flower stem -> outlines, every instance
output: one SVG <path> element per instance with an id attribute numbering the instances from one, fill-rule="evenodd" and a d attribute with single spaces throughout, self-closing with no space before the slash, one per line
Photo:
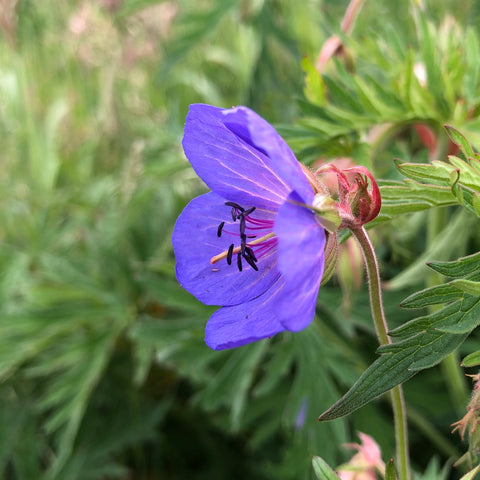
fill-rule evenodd
<path id="1" fill-rule="evenodd" d="M 391 340 L 388 334 L 388 330 L 383 307 L 379 269 L 375 253 L 370 240 L 363 226 L 359 227 L 355 226 L 350 228 L 351 232 L 358 242 L 361 248 L 367 271 L 371 310 L 376 332 L 380 345 L 390 344 Z M 399 476 L 399 480 L 410 480 L 411 476 L 409 463 L 408 440 L 406 410 L 402 387 L 400 385 L 391 389 L 391 398 L 394 417 L 396 444 L 396 453 L 398 465 Z"/>

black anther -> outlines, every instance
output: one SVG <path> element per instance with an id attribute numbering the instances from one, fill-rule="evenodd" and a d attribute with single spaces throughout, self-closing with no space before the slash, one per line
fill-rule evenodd
<path id="1" fill-rule="evenodd" d="M 253 259 L 254 263 L 255 261 L 256 263 L 257 259 L 254 253 L 252 248 L 247 246 L 245 248 L 246 253 L 249 257 Z"/>
<path id="2" fill-rule="evenodd" d="M 224 228 L 225 222 L 221 222 L 217 229 L 217 236 L 220 237 L 221 237 L 223 226 Z"/>
<path id="3" fill-rule="evenodd" d="M 246 254 L 242 256 L 252 268 L 256 271 L 258 271 L 258 268 L 255 262 L 254 258 L 253 258 L 249 255 Z"/>
<path id="4" fill-rule="evenodd" d="M 237 266 L 239 271 L 243 271 L 242 257 L 255 271 L 259 271 L 256 262 L 258 261 L 251 247 L 247 246 L 247 238 L 256 238 L 256 235 L 246 235 L 246 217 L 256 210 L 256 207 L 251 207 L 246 209 L 234 202 L 230 202 L 225 202 L 225 205 L 232 207 L 231 214 L 233 221 L 239 220 L 240 239 L 241 237 L 240 246 L 240 250 L 237 255 Z M 231 244 L 228 249 L 226 258 L 228 265 L 232 264 L 234 248 L 234 244 Z M 225 222 L 222 222 L 217 229 L 217 236 L 221 237 Z"/>
<path id="5" fill-rule="evenodd" d="M 231 244 L 229 247 L 227 254 L 227 257 L 226 257 L 228 265 L 231 265 L 232 263 L 232 258 L 233 254 L 234 244 Z"/>
<path id="6" fill-rule="evenodd" d="M 240 272 L 241 272 L 243 268 L 241 259 L 242 257 L 241 253 L 238 253 L 237 258 L 237 266 Z"/>
<path id="7" fill-rule="evenodd" d="M 238 204 L 234 202 L 225 202 L 225 205 L 228 206 L 232 207 L 239 210 L 240 212 L 244 212 L 246 210 Z"/>

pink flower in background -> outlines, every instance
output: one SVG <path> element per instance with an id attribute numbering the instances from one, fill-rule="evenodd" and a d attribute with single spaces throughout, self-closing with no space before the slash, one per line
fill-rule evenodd
<path id="1" fill-rule="evenodd" d="M 385 465 L 381 458 L 381 450 L 373 438 L 366 434 L 359 432 L 361 444 L 354 443 L 344 445 L 347 447 L 358 451 L 349 462 L 341 466 L 337 471 L 338 475 L 341 480 L 377 480 L 377 473 L 383 473 L 385 470 Z"/>

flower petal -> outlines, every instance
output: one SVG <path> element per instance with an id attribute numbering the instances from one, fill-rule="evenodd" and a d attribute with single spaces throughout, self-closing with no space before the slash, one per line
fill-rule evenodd
<path id="1" fill-rule="evenodd" d="M 273 168 L 278 176 L 290 187 L 289 191 L 294 190 L 303 198 L 307 198 L 312 192 L 312 188 L 293 152 L 283 139 L 269 123 L 253 111 L 246 107 L 237 107 L 223 112 L 225 119 L 225 124 L 230 130 L 256 149 L 261 151 L 271 159 Z"/>
<path id="2" fill-rule="evenodd" d="M 257 264 L 259 271 L 254 270 L 246 264 L 241 272 L 237 268 L 235 260 L 231 266 L 224 259 L 212 265 L 210 259 L 221 252 L 226 251 L 231 243 L 239 244 L 239 237 L 229 235 L 226 231 L 230 230 L 234 232 L 238 231 L 238 224 L 233 224 L 230 213 L 231 207 L 226 206 L 224 199 L 211 192 L 194 199 L 187 205 L 177 220 L 172 237 L 172 242 L 176 259 L 176 273 L 179 283 L 203 303 L 211 305 L 233 305 L 250 300 L 260 295 L 271 286 L 279 276 L 276 255 L 272 252 L 260 258 Z M 227 222 L 224 228 L 224 232 L 220 238 L 217 235 L 217 229 L 222 220 L 230 220 L 231 228 Z M 273 218 L 274 213 L 263 211 L 264 216 Z M 255 213 L 260 216 L 260 211 Z"/>
<path id="3" fill-rule="evenodd" d="M 277 304 L 277 309 L 280 322 L 289 330 L 298 331 L 309 325 L 314 316 L 317 296 L 323 272 L 324 264 L 325 231 L 317 221 L 313 212 L 304 206 L 297 205 L 303 201 L 296 192 L 292 192 L 285 203 L 281 206 L 277 214 L 274 230 L 278 238 L 278 255 L 279 269 L 286 283 L 282 295 Z"/>
<path id="4" fill-rule="evenodd" d="M 275 313 L 275 305 L 282 293 L 284 281 L 280 278 L 271 288 L 258 297 L 248 302 L 239 305 L 223 307 L 213 314 L 207 324 L 205 331 L 205 341 L 209 347 L 215 350 L 221 350 L 236 347 L 270 337 L 286 329 L 278 320 Z"/>
<path id="5" fill-rule="evenodd" d="M 254 206 L 260 208 L 276 209 L 284 200 L 291 190 L 289 186 L 276 172 L 274 167 L 281 159 L 274 162 L 262 151 L 247 143 L 236 133 L 224 125 L 225 110 L 207 105 L 196 104 L 191 106 L 186 119 L 183 147 L 186 155 L 196 172 L 212 191 L 224 198 L 238 203 L 247 207 Z"/>

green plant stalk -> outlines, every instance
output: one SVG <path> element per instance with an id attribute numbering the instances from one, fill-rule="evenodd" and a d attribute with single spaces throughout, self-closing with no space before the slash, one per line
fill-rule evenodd
<path id="1" fill-rule="evenodd" d="M 350 230 L 358 242 L 361 248 L 367 271 L 371 312 L 375 327 L 376 332 L 380 345 L 390 344 L 391 340 L 388 334 L 388 330 L 383 307 L 379 269 L 373 246 L 366 232 L 365 227 L 351 227 Z M 391 390 L 391 400 L 394 417 L 397 463 L 399 475 L 399 480 L 410 480 L 411 478 L 408 445 L 408 437 L 406 409 L 402 387 L 399 385 Z"/>

